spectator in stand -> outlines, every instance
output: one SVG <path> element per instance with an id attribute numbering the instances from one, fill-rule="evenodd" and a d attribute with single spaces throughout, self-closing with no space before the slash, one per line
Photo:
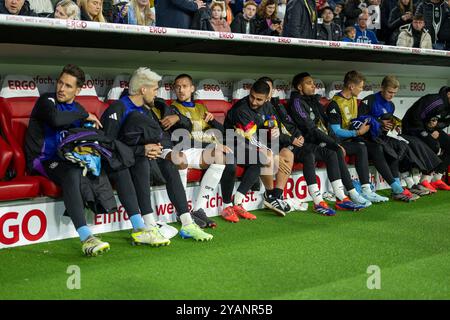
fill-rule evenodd
<path id="1" fill-rule="evenodd" d="M 324 7 L 321 12 L 322 22 L 318 24 L 318 34 L 317 39 L 323 40 L 334 41 L 340 41 L 342 38 L 342 31 L 339 25 L 333 22 L 334 15 L 333 11 L 331 7 Z"/>
<path id="2" fill-rule="evenodd" d="M 30 4 L 29 1 L 23 0 L 0 0 L 0 14 L 20 15 L 21 16 L 36 16 L 37 14 L 30 8 Z"/>
<path id="3" fill-rule="evenodd" d="M 350 26 L 348 27 L 346 27 L 344 31 L 344 38 L 341 40 L 344 42 L 356 42 L 356 30 L 354 27 Z"/>
<path id="4" fill-rule="evenodd" d="M 230 6 L 235 17 L 240 13 L 243 11 L 244 5 L 247 0 L 231 0 L 230 2 Z M 258 6 L 261 2 L 261 0 L 259 0 L 254 1 Z"/>
<path id="5" fill-rule="evenodd" d="M 316 4 L 314 0 L 290 0 L 287 4 L 286 12 L 284 21 L 283 26 L 283 36 L 288 37 L 310 39 L 316 39 L 317 33 L 317 13 Z"/>
<path id="6" fill-rule="evenodd" d="M 103 0 L 80 0 L 81 18 L 81 20 L 87 21 L 102 22 L 107 22 L 104 17 L 102 12 Z"/>
<path id="7" fill-rule="evenodd" d="M 256 15 L 257 5 L 254 1 L 250 0 L 244 4 L 243 13 L 239 13 L 234 19 L 230 27 L 232 32 L 235 33 L 252 34 L 256 34 L 257 29 L 256 18 L 255 20 Z"/>
<path id="8" fill-rule="evenodd" d="M 257 34 L 276 36 L 280 36 L 282 32 L 281 20 L 277 16 L 277 0 L 263 0 L 257 10 L 256 22 L 257 22 Z"/>
<path id="9" fill-rule="evenodd" d="M 334 17 L 333 22 L 340 26 L 342 31 L 344 28 L 345 17 L 343 13 L 344 6 L 344 2 L 337 2 L 334 9 Z"/>
<path id="10" fill-rule="evenodd" d="M 202 8 L 195 13 L 190 29 L 222 32 L 231 32 L 230 27 L 225 18 L 226 14 L 225 12 L 226 8 L 226 5 L 224 1 L 217 0 L 213 0 L 209 7 Z"/>
<path id="11" fill-rule="evenodd" d="M 423 15 L 415 15 L 412 22 L 413 23 L 400 27 L 400 33 L 398 37 L 397 46 L 409 47 L 418 48 L 432 49 L 432 43 L 431 36 L 425 28 L 425 23 Z"/>
<path id="12" fill-rule="evenodd" d="M 43 17 L 50 17 L 54 11 L 54 8 L 52 3 L 51 0 L 32 0 L 30 3 L 30 7 L 38 16 Z"/>
<path id="13" fill-rule="evenodd" d="M 53 16 L 58 19 L 63 19 L 80 20 L 80 10 L 78 6 L 71 0 L 60 0 L 56 5 L 55 10 Z"/>
<path id="14" fill-rule="evenodd" d="M 128 13 L 128 24 L 132 25 L 153 26 L 155 25 L 155 16 L 152 12 L 150 8 L 150 4 L 148 0 L 130 0 L 129 4 Z"/>
<path id="15" fill-rule="evenodd" d="M 365 0 L 347 0 L 347 1 L 344 7 L 344 16 L 346 17 L 345 26 L 352 26 L 356 23 L 357 23 L 358 18 L 361 13 L 368 13 L 367 4 L 363 1 Z"/>
<path id="16" fill-rule="evenodd" d="M 356 42 L 360 43 L 373 44 L 378 44 L 378 40 L 374 32 L 370 30 L 367 29 L 367 22 L 369 18 L 369 15 L 365 13 L 361 13 L 358 19 L 358 24 L 355 24 L 356 34 Z"/>
<path id="17" fill-rule="evenodd" d="M 113 22 L 114 4 L 118 2 L 120 2 L 116 0 L 103 0 L 102 11 L 102 13 L 107 23 L 108 22 Z"/>
<path id="18" fill-rule="evenodd" d="M 381 0 L 368 0 L 368 5 L 369 17 L 367 29 L 372 30 L 376 33 L 381 27 L 381 11 L 380 6 Z"/>
<path id="19" fill-rule="evenodd" d="M 386 44 L 391 44 L 390 39 L 391 32 L 388 26 L 389 16 L 392 9 L 398 5 L 398 0 L 381 0 L 380 9 L 381 20 L 380 21 L 381 25 L 381 29 L 378 30 L 377 35 L 378 39 L 383 41 Z M 394 44 L 391 45 L 395 45 L 395 42 Z"/>
<path id="20" fill-rule="evenodd" d="M 112 21 L 113 23 L 126 24 L 128 23 L 128 11 L 129 9 L 128 0 L 117 0 L 119 1 L 114 1 L 114 4 L 112 10 Z"/>
<path id="21" fill-rule="evenodd" d="M 413 6 L 413 0 L 399 0 L 398 5 L 394 8 L 392 10 L 389 17 L 388 26 L 390 30 L 391 34 L 390 35 L 389 44 L 396 44 L 400 32 L 399 28 L 412 22 L 413 17 L 415 10 Z"/>
<path id="22" fill-rule="evenodd" d="M 425 20 L 425 27 L 431 35 L 434 50 L 435 49 L 444 49 L 444 43 L 438 37 L 439 32 L 442 25 L 444 24 L 445 20 L 449 18 L 449 5 L 446 1 L 442 0 L 425 0 L 419 4 L 416 11 L 416 14 L 422 14 Z"/>
<path id="23" fill-rule="evenodd" d="M 157 0 L 155 3 L 156 23 L 156 26 L 163 27 L 189 29 L 191 25 L 194 14 L 200 9 L 206 7 L 205 1 L 199 0 Z"/>
<path id="24" fill-rule="evenodd" d="M 225 13 L 226 15 L 226 3 L 223 1 L 217 1 L 213 0 L 210 6 L 211 12 L 211 14 L 210 23 L 214 31 L 221 32 L 231 32 L 231 29 L 227 21 L 224 16 Z"/>
<path id="25" fill-rule="evenodd" d="M 277 17 L 281 20 L 283 21 L 284 19 L 285 14 L 286 10 L 286 6 L 287 0 L 278 0 L 277 11 Z"/>
<path id="26" fill-rule="evenodd" d="M 445 50 L 450 50 L 450 13 L 449 13 L 446 18 L 443 22 L 440 28 L 438 35 L 438 40 L 439 38 L 441 42 L 445 43 Z M 450 7 L 450 3 L 449 1 L 449 5 Z"/>

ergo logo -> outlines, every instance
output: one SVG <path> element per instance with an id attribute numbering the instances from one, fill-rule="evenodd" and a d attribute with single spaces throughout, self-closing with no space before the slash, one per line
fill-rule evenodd
<path id="1" fill-rule="evenodd" d="M 426 84 L 423 82 L 411 82 L 410 85 L 410 91 L 425 91 L 426 88 Z"/>
<path id="2" fill-rule="evenodd" d="M 9 80 L 8 82 L 8 86 L 10 90 L 35 90 L 36 88 L 36 84 L 34 81 L 26 80 L 21 81 L 19 80 Z"/>
<path id="3" fill-rule="evenodd" d="M 232 39 L 234 38 L 234 34 L 232 33 L 226 33 L 220 32 L 219 34 L 219 38 L 222 39 Z"/>
<path id="4" fill-rule="evenodd" d="M 218 91 L 216 92 L 220 91 L 220 87 L 219 85 L 209 84 L 204 84 L 203 86 L 203 90 L 206 91 Z"/>
<path id="5" fill-rule="evenodd" d="M 86 29 L 87 27 L 87 23 L 85 21 L 75 20 L 66 20 L 66 25 L 68 28 L 75 29 Z"/>
<path id="6" fill-rule="evenodd" d="M 10 245 L 14 244 L 20 241 L 20 235 L 22 234 L 25 239 L 29 241 L 36 241 L 42 238 L 45 233 L 47 229 L 47 220 L 45 214 L 41 210 L 35 209 L 28 212 L 23 218 L 21 224 L 17 221 L 19 214 L 16 212 L 9 212 L 0 216 L 0 244 Z M 39 231 L 35 234 L 31 234 L 29 227 L 29 222 L 33 217 L 37 217 L 40 221 L 40 226 Z M 4 226 L 7 221 L 16 221 L 16 223 L 9 226 L 7 231 L 13 235 L 7 236 L 4 231 Z"/>
<path id="7" fill-rule="evenodd" d="M 159 34 L 165 34 L 167 33 L 167 29 L 162 27 L 149 27 L 149 29 L 150 33 Z"/>
<path id="8" fill-rule="evenodd" d="M 84 89 L 88 88 L 90 89 L 94 88 L 94 84 L 92 80 L 87 80 L 83 86 L 81 87 Z"/>

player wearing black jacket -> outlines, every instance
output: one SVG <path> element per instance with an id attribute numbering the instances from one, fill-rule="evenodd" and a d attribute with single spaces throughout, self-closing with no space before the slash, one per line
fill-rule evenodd
<path id="1" fill-rule="evenodd" d="M 430 182 L 431 176 L 423 176 L 422 179 L 429 189 L 429 185 L 435 189 L 450 190 L 450 188 L 446 183 L 442 181 L 442 175 L 450 163 L 450 137 L 442 130 L 450 125 L 450 87 L 443 86 L 437 94 L 428 94 L 422 97 L 413 104 L 407 111 L 402 120 L 402 126 L 405 133 L 411 135 L 418 137 L 428 145 L 440 158 L 442 162 L 435 170 L 436 174 L 431 183 Z"/>
<path id="2" fill-rule="evenodd" d="M 297 90 L 302 90 L 302 83 L 312 79 L 308 74 L 304 73 L 294 76 L 293 83 L 294 89 L 291 93 L 288 110 L 287 112 L 282 105 L 278 105 L 276 109 L 285 114 L 283 123 L 297 139 L 302 139 L 304 143 L 300 146 L 293 145 L 294 151 L 295 161 L 303 163 L 303 171 L 308 188 L 314 202 L 314 210 L 320 214 L 329 215 L 335 215 L 334 210 L 330 209 L 324 200 L 316 180 L 315 165 L 316 160 L 320 160 L 326 162 L 328 177 L 337 198 L 336 205 L 336 209 L 353 211 L 362 209 L 372 203 L 363 200 L 353 187 L 350 175 L 346 167 L 343 154 L 341 154 L 341 161 L 344 164 L 338 162 L 337 152 L 341 152 L 339 146 L 332 138 L 327 135 L 325 116 L 320 104 L 318 105 L 311 103 L 308 104 L 304 103 L 300 105 L 300 99 L 308 99 L 307 95 L 301 96 Z M 341 178 L 341 173 L 342 167 L 346 172 L 346 186 L 355 200 L 360 200 L 357 202 L 352 200 L 345 196 L 344 189 Z M 311 94 L 314 99 L 314 84 L 312 81 Z M 292 104 L 299 104 L 298 108 L 294 108 Z"/>
<path id="3" fill-rule="evenodd" d="M 236 196 L 243 197 L 257 179 L 258 171 L 262 168 L 260 175 L 266 190 L 264 197 L 264 205 L 283 217 L 291 210 L 290 205 L 283 200 L 283 188 L 292 170 L 293 158 L 292 151 L 287 148 L 280 141 L 291 141 L 281 129 L 279 120 L 273 107 L 268 100 L 270 93 L 270 86 L 263 80 L 258 80 L 253 85 L 248 96 L 236 102 L 227 114 L 224 125 L 225 129 L 234 129 L 236 134 L 234 145 L 235 154 L 237 154 L 237 164 L 245 166 L 246 170 Z M 278 184 L 274 187 L 273 180 L 274 164 L 279 166 L 277 174 L 277 181 L 283 181 L 281 189 Z M 279 149 L 279 154 L 275 153 Z"/>
<path id="4" fill-rule="evenodd" d="M 132 180 L 139 201 L 140 211 L 143 216 L 149 231 L 149 235 L 143 234 L 132 234 L 133 240 L 138 243 L 142 242 L 156 245 L 169 243 L 158 230 L 152 211 L 150 200 L 150 160 L 154 160 L 161 156 L 165 159 L 172 156 L 170 141 L 159 125 L 156 113 L 161 113 L 161 109 L 154 108 L 156 95 L 161 77 L 147 68 L 139 68 L 132 75 L 129 85 L 129 95 L 124 95 L 107 109 L 102 116 L 105 133 L 109 136 L 115 138 L 124 137 L 124 131 L 128 131 L 128 137 L 132 130 L 124 130 L 124 124 L 129 116 L 136 112 L 140 113 L 148 119 L 148 127 L 141 128 L 148 132 L 150 139 L 136 144 L 135 151 L 136 165 L 127 171 L 115 172 L 110 173 L 114 180 L 119 174 L 124 181 L 126 177 Z M 181 184 L 176 173 L 176 167 L 167 159 L 160 167 L 165 175 L 166 181 L 169 180 L 169 190 L 171 198 L 177 203 L 177 210 L 183 225 L 180 233 L 183 238 L 193 238 L 197 240 L 211 240 L 213 236 L 202 231 L 192 219 L 187 207 L 187 201 L 180 196 L 185 190 L 173 188 L 178 180 L 178 188 Z M 163 113 L 169 111 L 163 109 Z M 140 138 L 144 136 L 139 133 Z M 150 143 L 158 141 L 158 143 Z"/>
<path id="5" fill-rule="evenodd" d="M 97 128 L 101 125 L 96 116 L 85 111 L 83 107 L 74 101 L 75 97 L 80 92 L 85 80 L 84 72 L 79 67 L 72 65 L 65 65 L 57 81 L 56 90 L 56 95 L 45 94 L 38 99 L 31 114 L 25 140 L 25 151 L 28 169 L 42 175 L 46 176 L 60 186 L 62 190 L 64 204 L 69 215 L 82 242 L 82 250 L 85 255 L 95 256 L 110 249 L 109 244 L 93 236 L 91 231 L 87 224 L 84 211 L 84 203 L 80 188 L 83 169 L 74 163 L 59 158 L 57 154 L 57 147 L 62 138 L 61 131 L 67 129 L 81 127 L 85 121 L 92 121 Z"/>

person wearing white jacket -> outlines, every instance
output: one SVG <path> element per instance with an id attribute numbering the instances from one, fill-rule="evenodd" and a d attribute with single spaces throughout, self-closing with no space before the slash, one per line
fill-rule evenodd
<path id="1" fill-rule="evenodd" d="M 397 46 L 410 47 L 428 49 L 432 49 L 432 39 L 430 34 L 425 28 L 425 23 L 424 19 L 422 15 L 417 15 L 413 17 L 413 22 L 404 26 L 400 27 L 400 33 L 397 42 Z"/>

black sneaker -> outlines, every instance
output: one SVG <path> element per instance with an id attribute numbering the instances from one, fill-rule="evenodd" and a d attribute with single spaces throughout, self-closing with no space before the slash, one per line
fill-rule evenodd
<path id="1" fill-rule="evenodd" d="M 203 228 L 207 227 L 211 228 L 215 228 L 217 226 L 216 222 L 208 217 L 203 209 L 198 209 L 200 210 L 194 211 L 193 210 L 191 214 L 194 220 L 194 222 L 196 218 L 201 220 L 205 223 L 205 227 L 203 227 L 199 224 L 200 227 Z"/>
<path id="2" fill-rule="evenodd" d="M 250 189 L 252 191 L 260 191 L 261 187 L 261 182 L 258 178 L 258 181 L 255 182 Z"/>
<path id="3" fill-rule="evenodd" d="M 291 209 L 290 205 L 288 204 L 282 199 L 275 198 L 274 196 L 268 196 L 267 193 L 264 193 L 264 206 L 274 211 L 279 215 L 284 217 Z"/>
<path id="4" fill-rule="evenodd" d="M 206 228 L 207 226 L 207 222 L 200 218 L 198 214 L 195 212 L 193 210 L 190 214 L 192 218 L 192 219 L 195 223 L 196 224 L 201 228 Z M 177 214 L 177 221 L 180 222 L 181 222 L 180 218 Z"/>

